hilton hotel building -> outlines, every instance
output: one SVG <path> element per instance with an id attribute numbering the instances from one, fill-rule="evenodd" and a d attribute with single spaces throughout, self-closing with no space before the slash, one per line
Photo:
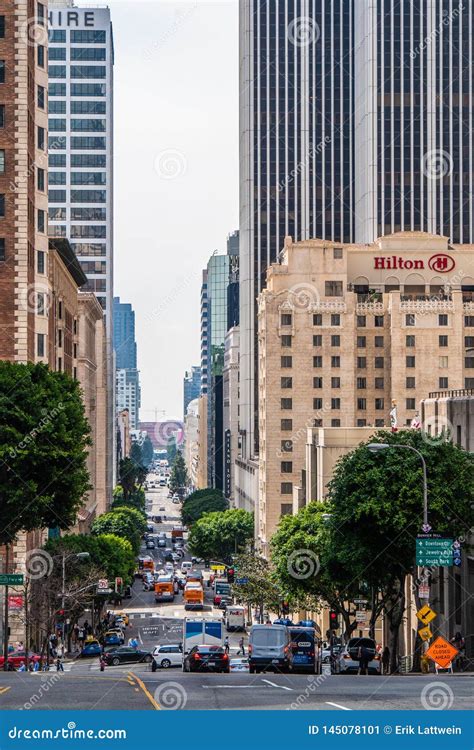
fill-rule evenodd
<path id="1" fill-rule="evenodd" d="M 474 245 L 452 245 L 444 237 L 418 232 L 388 235 L 369 245 L 314 240 L 295 242 L 287 237 L 280 263 L 270 266 L 266 288 L 259 296 L 259 420 L 260 441 L 258 505 L 256 515 L 256 536 L 264 551 L 281 515 L 293 512 L 293 489 L 305 484 L 304 470 L 307 432 L 310 427 L 390 427 L 390 410 L 396 406 L 398 427 L 409 426 L 418 416 L 419 401 L 433 391 L 474 388 Z"/>

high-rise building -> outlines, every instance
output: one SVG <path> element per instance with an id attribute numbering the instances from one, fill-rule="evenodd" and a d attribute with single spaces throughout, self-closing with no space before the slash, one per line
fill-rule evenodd
<path id="1" fill-rule="evenodd" d="M 121 412 L 126 409 L 129 411 L 130 430 L 137 430 L 139 427 L 139 410 L 141 402 L 141 393 L 139 375 L 139 370 L 130 368 L 116 369 L 116 386 L 115 390 L 116 396 L 116 411 Z"/>
<path id="2" fill-rule="evenodd" d="M 186 416 L 189 403 L 200 396 L 201 390 L 201 370 L 200 366 L 192 366 L 191 371 L 186 371 L 183 381 L 183 409 L 184 419 Z"/>
<path id="3" fill-rule="evenodd" d="M 113 338 L 116 363 L 117 369 L 137 369 L 137 350 L 135 328 L 135 313 L 130 303 L 125 303 L 120 301 L 120 297 L 114 297 L 113 302 Z"/>
<path id="4" fill-rule="evenodd" d="M 424 231 L 444 235 L 457 244 L 474 242 L 473 162 L 474 158 L 472 81 L 474 64 L 472 50 L 473 2 L 390 2 L 386 0 L 321 0 L 266 3 L 259 0 L 241 0 L 240 11 L 240 331 L 242 471 L 254 472 L 252 458 L 258 456 L 258 385 L 257 296 L 265 284 L 267 266 L 276 260 L 287 235 L 296 241 L 317 238 L 341 242 L 373 242 L 378 236 L 399 231 Z"/>
<path id="5" fill-rule="evenodd" d="M 227 254 L 229 258 L 229 276 L 227 292 L 227 323 L 228 329 L 238 326 L 240 318 L 239 289 L 240 270 L 239 253 L 240 248 L 239 237 L 239 232 L 237 229 L 227 237 Z"/>
<path id="6" fill-rule="evenodd" d="M 109 336 L 112 330 L 113 266 L 113 75 L 114 53 L 110 10 L 105 7 L 75 7 L 72 1 L 52 0 L 49 4 L 49 167 L 49 209 L 50 231 L 53 236 L 68 237 L 88 279 L 87 290 L 95 293 L 106 312 Z"/>
<path id="7" fill-rule="evenodd" d="M 208 334 L 209 336 L 208 321 L 209 316 L 208 311 L 207 275 L 207 270 L 203 270 L 202 274 L 201 295 L 201 329 L 200 333 L 201 343 L 201 394 L 203 395 L 207 394 L 208 384 L 208 365 L 209 345 Z"/>

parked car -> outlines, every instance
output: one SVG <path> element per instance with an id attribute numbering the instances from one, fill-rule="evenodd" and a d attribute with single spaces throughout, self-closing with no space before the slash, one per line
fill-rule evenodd
<path id="1" fill-rule="evenodd" d="M 153 652 L 153 658 L 156 666 L 165 669 L 175 666 L 182 667 L 183 657 L 182 649 L 180 644 L 163 644 L 156 647 Z"/>
<path id="2" fill-rule="evenodd" d="M 107 631 L 101 639 L 104 646 L 119 646 L 124 644 L 124 639 L 123 634 L 121 635 L 115 631 Z"/>
<path id="3" fill-rule="evenodd" d="M 361 638 L 351 638 L 338 655 L 335 665 L 335 670 L 337 674 L 344 674 L 357 673 L 359 669 L 359 649 L 362 648 L 366 649 L 370 658 L 368 666 L 368 670 L 369 674 L 381 675 L 381 665 L 380 656 L 376 650 L 376 643 L 373 639 L 364 637 Z"/>
<path id="4" fill-rule="evenodd" d="M 244 657 L 238 658 L 231 658 L 229 668 L 230 673 L 249 673 L 249 662 L 248 658 Z"/>
<path id="5" fill-rule="evenodd" d="M 288 627 L 293 626 L 293 621 L 289 618 L 278 618 L 272 623 L 275 625 L 284 625 Z"/>
<path id="6" fill-rule="evenodd" d="M 104 657 L 106 664 L 116 666 L 123 663 L 130 663 L 145 662 L 150 663 L 154 656 L 148 651 L 137 649 L 129 647 L 121 646 L 119 647 L 110 649 L 104 653 Z"/>
<path id="7" fill-rule="evenodd" d="M 22 662 L 26 664 L 26 650 L 15 650 L 8 653 L 7 662 L 8 665 L 15 669 L 19 668 Z M 35 653 L 30 651 L 28 655 L 29 662 L 38 662 L 41 660 L 41 656 Z M 0 657 L 0 669 L 3 669 L 4 663 L 4 658 L 3 653 Z"/>
<path id="8" fill-rule="evenodd" d="M 202 672 L 206 671 L 225 672 L 229 673 L 229 655 L 225 653 L 225 649 L 221 646 L 209 645 L 204 644 L 194 646 L 186 656 L 183 663 L 183 671 L 188 672 Z"/>
<path id="9" fill-rule="evenodd" d="M 102 652 L 102 647 L 98 640 L 94 639 L 85 643 L 80 653 L 80 657 L 84 658 L 89 657 L 94 657 L 99 656 Z"/>

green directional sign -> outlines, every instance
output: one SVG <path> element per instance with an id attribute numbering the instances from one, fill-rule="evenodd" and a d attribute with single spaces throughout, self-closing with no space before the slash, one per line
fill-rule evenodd
<path id="1" fill-rule="evenodd" d="M 23 574 L 0 574 L 0 585 L 9 585 L 7 586 L 23 585 L 24 581 L 24 577 Z"/>
<path id="2" fill-rule="evenodd" d="M 454 540 L 451 538 L 417 538 L 416 543 L 416 564 L 422 566 L 453 566 L 453 544 Z"/>

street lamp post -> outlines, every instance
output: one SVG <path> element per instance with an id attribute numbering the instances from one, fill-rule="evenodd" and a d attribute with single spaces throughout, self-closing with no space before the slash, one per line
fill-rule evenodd
<path id="1" fill-rule="evenodd" d="M 422 528 L 423 532 L 428 533 L 431 529 L 431 528 L 428 522 L 428 495 L 426 462 L 424 457 L 420 451 L 412 446 L 404 444 L 371 443 L 370 443 L 367 447 L 372 453 L 377 453 L 391 449 L 405 449 L 410 450 L 416 454 L 421 459 L 423 470 L 423 523 Z"/>

